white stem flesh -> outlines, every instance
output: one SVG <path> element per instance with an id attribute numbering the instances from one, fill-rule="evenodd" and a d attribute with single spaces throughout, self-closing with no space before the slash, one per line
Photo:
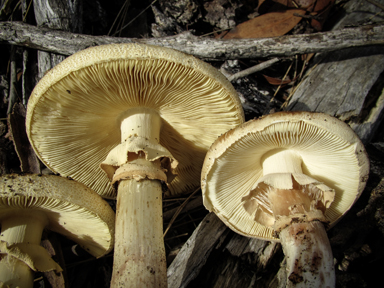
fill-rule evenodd
<path id="1" fill-rule="evenodd" d="M 287 282 L 286 287 L 335 287 L 335 276 L 332 252 L 330 244 L 323 224 L 319 221 L 305 222 L 301 215 L 311 211 L 311 199 L 306 191 L 291 189 L 282 189 L 272 188 L 268 195 L 274 215 L 284 218 L 285 216 L 298 214 L 298 218 L 301 217 L 300 223 L 295 223 L 291 222 L 288 226 L 280 231 L 279 235 L 286 258 L 287 266 Z M 264 156 L 263 167 L 263 175 L 278 173 L 302 173 L 302 160 L 299 154 L 294 151 L 288 150 L 275 150 Z"/>
<path id="2" fill-rule="evenodd" d="M 311 221 L 313 222 L 293 223 L 281 231 L 279 236 L 281 241 L 286 260 L 287 280 L 286 288 L 290 288 L 294 287 L 298 288 L 315 287 L 335 287 L 335 275 L 333 257 L 329 241 L 323 224 L 318 221 Z"/>
<path id="3" fill-rule="evenodd" d="M 133 180 L 124 180 L 119 183 L 117 201 L 117 209 L 116 220 L 113 273 L 112 278 L 111 287 L 167 287 L 166 268 L 166 262 L 163 238 L 162 197 L 162 190 L 160 181 L 156 180 L 145 180 L 140 182 Z"/>
<path id="4" fill-rule="evenodd" d="M 158 113 L 150 109 L 144 108 L 135 108 L 135 110 L 127 111 L 124 116 L 126 117 L 121 122 L 120 128 L 121 130 L 121 142 L 123 142 L 131 136 L 138 136 L 157 140 L 159 143 L 160 137 L 161 119 Z"/>
<path id="5" fill-rule="evenodd" d="M 301 165 L 302 163 L 301 157 L 293 151 L 289 150 L 284 150 L 280 151 L 272 151 L 268 153 L 263 157 L 264 159 L 262 164 L 263 168 L 263 175 L 271 174 L 276 173 L 303 173 Z"/>
<path id="6" fill-rule="evenodd" d="M 167 287 L 166 262 L 163 234 L 162 201 L 162 189 L 160 180 L 151 180 L 147 179 L 139 181 L 133 179 L 129 180 L 123 180 L 119 182 L 117 197 L 114 256 L 113 272 L 111 284 L 111 288 L 130 287 L 144 288 L 155 287 Z M 121 124 L 121 140 L 122 142 L 131 137 L 143 137 L 160 142 L 161 119 L 158 113 L 150 109 L 143 108 L 125 112 Z M 138 158 L 145 159 L 144 153 L 139 153 Z M 157 164 L 146 161 L 148 166 Z M 126 157 L 126 155 L 121 155 L 121 157 Z"/>
<path id="7" fill-rule="evenodd" d="M 22 243 L 35 244 L 39 245 L 41 240 L 42 233 L 44 228 L 47 224 L 47 218 L 42 212 L 34 211 L 19 211 L 16 213 L 11 215 L 7 218 L 2 220 L 1 225 L 1 230 L 0 241 L 6 242 L 8 246 L 14 244 Z M 10 287 L 31 288 L 33 287 L 34 273 L 25 263 L 11 256 L 6 255 L 0 262 L 0 282 Z"/>

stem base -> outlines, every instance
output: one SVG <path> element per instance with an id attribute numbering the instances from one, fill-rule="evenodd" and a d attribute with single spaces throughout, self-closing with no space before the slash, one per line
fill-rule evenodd
<path id="1" fill-rule="evenodd" d="M 294 223 L 280 231 L 280 237 L 284 253 L 286 257 L 287 281 L 286 287 L 335 287 L 335 275 L 332 251 L 324 226 L 320 221 L 311 221 L 313 222 Z"/>
<path id="2" fill-rule="evenodd" d="M 119 183 L 117 201 L 116 226 L 116 234 L 114 253 L 113 275 L 112 276 L 111 287 L 167 287 L 166 268 L 166 262 L 163 238 L 162 201 L 162 190 L 160 181 L 156 180 L 145 180 L 141 181 L 131 180 L 124 180 Z"/>

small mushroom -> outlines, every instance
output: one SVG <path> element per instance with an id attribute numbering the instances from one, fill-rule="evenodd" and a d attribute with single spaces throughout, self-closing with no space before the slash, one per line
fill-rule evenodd
<path id="1" fill-rule="evenodd" d="M 27 119 L 27 132 L 31 143 L 42 162 L 52 170 L 64 176 L 68 176 L 92 188 L 103 197 L 117 199 L 116 230 L 112 287 L 121 287 L 122 283 L 134 287 L 167 287 L 165 251 L 163 240 L 162 201 L 163 182 L 169 186 L 165 196 L 173 196 L 190 191 L 199 185 L 200 173 L 205 154 L 212 142 L 221 134 L 244 122 L 244 115 L 238 95 L 228 80 L 212 66 L 191 56 L 167 48 L 135 44 L 115 44 L 89 48 L 71 56 L 48 72 L 35 87 L 28 104 Z"/>
<path id="2" fill-rule="evenodd" d="M 68 179 L 53 175 L 18 175 L 12 174 L 0 176 L 0 222 L 1 226 L 0 243 L 0 286 L 29 288 L 33 287 L 34 271 L 44 272 L 53 270 L 62 271 L 59 265 L 52 260 L 49 254 L 40 244 L 43 230 L 47 229 L 59 233 L 76 242 L 94 257 L 101 257 L 113 249 L 115 214 L 109 205 L 96 193 L 82 184 Z"/>
<path id="3" fill-rule="evenodd" d="M 259 238 L 271 241 L 281 241 L 286 258 L 287 280 L 287 287 L 334 287 L 335 281 L 333 258 L 325 227 L 332 227 L 352 206 L 364 189 L 369 174 L 369 162 L 363 145 L 351 128 L 342 121 L 322 113 L 298 112 L 280 112 L 258 119 L 249 121 L 219 137 L 210 148 L 205 159 L 201 178 L 204 205 L 208 210 L 212 211 L 229 227 L 236 232 L 245 236 Z"/>

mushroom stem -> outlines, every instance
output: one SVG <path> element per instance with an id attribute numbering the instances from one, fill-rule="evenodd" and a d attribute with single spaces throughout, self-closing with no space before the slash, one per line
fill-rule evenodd
<path id="1" fill-rule="evenodd" d="M 47 223 L 47 219 L 43 213 L 39 214 L 34 212 L 34 215 L 29 214 L 28 211 L 17 211 L 17 213 L 12 214 L 1 222 L 1 229 L 0 241 L 5 242 L 8 247 L 12 245 L 22 243 L 39 245 L 40 243 L 43 230 Z M 28 288 L 33 287 L 34 273 L 27 264 L 11 255 L 6 255 L 0 260 L 0 282 L 11 287 L 17 287 Z"/>
<path id="2" fill-rule="evenodd" d="M 263 168 L 263 175 L 275 173 L 303 173 L 301 165 L 302 163 L 301 157 L 298 154 L 291 150 L 273 150 L 264 155 L 262 162 Z"/>
<path id="3" fill-rule="evenodd" d="M 307 190 L 303 189 L 280 189 L 272 188 L 269 192 L 269 197 L 273 213 L 277 219 L 275 223 L 275 230 L 280 231 L 279 235 L 286 258 L 287 282 L 286 288 L 297 287 L 335 287 L 335 276 L 332 252 L 331 247 L 324 226 L 318 219 L 324 219 L 323 212 L 315 207 L 316 201 L 311 199 Z"/>
<path id="4" fill-rule="evenodd" d="M 287 288 L 298 287 L 335 287 L 335 276 L 332 252 L 331 247 L 324 226 L 319 220 L 325 220 L 324 214 L 325 208 L 323 201 L 325 201 L 323 193 L 310 185 L 300 186 L 292 180 L 291 184 L 292 188 L 286 189 L 271 188 L 268 195 L 271 204 L 271 208 L 277 220 L 275 223 L 275 230 L 280 231 L 279 235 L 286 258 L 287 266 Z M 290 150 L 275 151 L 270 152 L 264 159 L 263 164 L 263 171 L 264 175 L 277 173 L 290 175 L 302 173 L 301 158 L 298 154 Z M 284 181 L 282 182 L 275 182 L 281 185 Z M 284 177 L 274 177 L 279 179 Z"/>
<path id="5" fill-rule="evenodd" d="M 329 241 L 323 224 L 319 221 L 310 221 L 312 222 L 293 223 L 281 231 L 279 235 L 286 259 L 287 281 L 286 287 L 335 287 L 335 276 L 333 258 Z"/>
<path id="6" fill-rule="evenodd" d="M 111 287 L 167 287 L 166 264 L 163 236 L 162 205 L 162 189 L 158 174 L 166 176 L 161 168 L 160 159 L 149 159 L 144 146 L 141 151 L 128 151 L 128 162 L 115 171 L 115 175 L 119 181 L 117 199 L 114 260 Z M 122 115 L 121 128 L 121 143 L 137 138 L 159 143 L 161 124 L 161 118 L 157 112 L 148 108 L 140 108 L 127 111 Z M 118 157 L 127 158 L 126 152 L 122 152 Z M 138 168 L 132 168 L 131 164 L 137 164 Z"/>
<path id="7" fill-rule="evenodd" d="M 145 180 L 141 181 L 131 180 L 124 180 L 119 183 L 117 199 L 116 228 L 113 271 L 111 287 L 167 287 L 165 250 L 163 239 L 162 202 L 162 189 L 160 181 L 156 180 Z"/>
<path id="8" fill-rule="evenodd" d="M 17 211 L 1 222 L 2 231 L 0 236 L 0 240 L 6 242 L 10 245 L 20 243 L 36 244 L 39 245 L 41 240 L 42 233 L 44 228 L 48 223 L 47 217 L 43 213 L 39 214 L 35 210 L 33 214 L 28 213 L 28 211 Z"/>
<path id="9" fill-rule="evenodd" d="M 127 139 L 132 136 L 138 136 L 159 141 L 160 137 L 161 121 L 159 114 L 155 111 L 151 109 L 147 108 L 134 108 L 136 109 L 126 111 L 123 116 L 124 118 L 121 122 L 120 128 L 121 130 L 121 142 L 123 142 Z"/>

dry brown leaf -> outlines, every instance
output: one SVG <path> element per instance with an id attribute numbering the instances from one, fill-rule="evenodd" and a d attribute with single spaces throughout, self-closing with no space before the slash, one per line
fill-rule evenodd
<path id="1" fill-rule="evenodd" d="M 334 3 L 334 0 L 320 0 L 316 5 L 313 14 L 317 16 L 320 20 L 314 19 L 311 20 L 311 26 L 317 30 L 317 31 L 321 31 L 323 26 Z"/>
<path id="2" fill-rule="evenodd" d="M 313 57 L 315 54 L 316 53 L 311 53 L 307 54 L 302 54 L 301 56 L 301 60 L 308 63 Z"/>
<path id="3" fill-rule="evenodd" d="M 315 12 L 319 13 L 324 11 L 325 10 L 329 10 L 333 5 L 335 1 L 336 0 L 317 0 L 313 10 L 313 12 Z"/>
<path id="4" fill-rule="evenodd" d="M 276 86 L 282 85 L 283 86 L 287 84 L 288 84 L 294 80 L 288 79 L 290 78 L 282 79 L 273 77 L 263 74 L 262 74 L 264 78 L 268 81 L 269 84 Z"/>
<path id="5" fill-rule="evenodd" d="M 335 1 L 336 0 L 296 0 L 295 2 L 299 8 L 305 9 L 309 12 L 311 12 L 310 16 L 317 16 L 311 20 L 311 26 L 318 31 L 322 31 L 322 27 L 325 22 L 332 7 Z M 273 0 L 276 2 L 286 5 L 289 7 L 298 7 L 294 4 L 292 0 Z"/>
<path id="6" fill-rule="evenodd" d="M 233 29 L 228 32 L 222 39 L 236 39 L 257 38 L 261 38 L 281 36 L 287 33 L 294 27 L 299 23 L 302 18 L 293 14 L 297 14 L 305 15 L 305 10 L 297 9 L 291 9 L 286 11 L 278 12 L 273 12 L 262 15 L 242 23 L 238 25 Z"/>

